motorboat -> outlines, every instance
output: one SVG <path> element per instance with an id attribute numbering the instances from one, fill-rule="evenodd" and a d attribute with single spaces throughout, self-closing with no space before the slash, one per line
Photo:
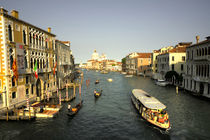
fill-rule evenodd
<path id="1" fill-rule="evenodd" d="M 133 77 L 133 75 L 125 75 L 126 79 L 127 78 Z"/>
<path id="2" fill-rule="evenodd" d="M 102 92 L 102 90 L 99 91 L 95 90 L 94 91 L 94 96 L 97 98 L 101 96 Z"/>
<path id="3" fill-rule="evenodd" d="M 160 79 L 156 81 L 156 84 L 160 86 L 166 86 L 170 83 L 164 80 L 160 80 Z"/>
<path id="4" fill-rule="evenodd" d="M 104 74 L 108 74 L 108 71 L 104 70 L 103 70 L 99 73 Z"/>
<path id="5" fill-rule="evenodd" d="M 128 73 L 124 72 L 121 72 L 121 74 L 125 74 L 124 75 Z"/>
<path id="6" fill-rule="evenodd" d="M 134 105 L 140 114 L 142 118 L 143 118 L 148 122 L 154 125 L 159 128 L 166 130 L 168 130 L 170 129 L 170 125 L 169 116 L 165 109 L 167 107 L 157 99 L 156 98 L 149 95 L 148 93 L 141 89 L 133 89 L 132 92 L 131 99 Z"/>
<path id="7" fill-rule="evenodd" d="M 110 78 L 106 80 L 109 82 L 112 82 L 114 80 Z"/>
<path id="8" fill-rule="evenodd" d="M 83 101 L 81 101 L 81 102 L 77 104 L 73 109 L 72 107 L 70 111 L 69 109 L 69 112 L 67 114 L 68 116 L 72 116 L 76 115 L 81 108 L 82 106 Z"/>
<path id="9" fill-rule="evenodd" d="M 97 80 L 96 79 L 95 84 L 99 84 L 99 80 Z"/>

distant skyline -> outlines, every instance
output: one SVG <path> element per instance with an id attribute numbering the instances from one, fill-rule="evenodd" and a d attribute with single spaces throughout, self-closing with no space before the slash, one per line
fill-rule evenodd
<path id="1" fill-rule="evenodd" d="M 195 36 L 200 35 L 200 41 L 207 39 L 205 37 L 210 36 L 210 0 L 150 0 L 146 1 L 142 0 L 0 0 L 0 6 L 7 10 L 10 12 L 13 8 L 19 12 L 19 18 L 36 26 L 46 30 L 50 26 L 52 29 L 52 33 L 56 35 L 56 39 L 64 41 L 71 41 L 71 47 L 76 63 L 85 62 L 90 59 L 95 48 L 99 54 L 105 53 L 108 59 L 113 59 L 119 61 L 128 54 L 132 52 L 151 52 L 154 50 L 167 46 L 174 46 L 180 42 L 196 42 Z"/>

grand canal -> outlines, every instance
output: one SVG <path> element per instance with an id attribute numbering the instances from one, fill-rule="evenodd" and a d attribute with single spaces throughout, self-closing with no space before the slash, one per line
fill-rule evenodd
<path id="1" fill-rule="evenodd" d="M 83 106 L 77 115 L 72 118 L 68 118 L 67 114 L 67 103 L 63 103 L 63 107 L 59 114 L 56 118 L 50 119 L 37 120 L 32 122 L 0 122 L 0 139 L 37 139 L 35 140 L 48 139 L 125 139 L 156 139 L 154 140 L 163 139 L 210 139 L 210 101 L 199 99 L 181 90 L 177 96 L 174 87 L 160 87 L 154 84 L 154 81 L 149 78 L 138 77 L 126 78 L 121 74 L 112 72 L 108 74 L 103 74 L 93 71 L 84 72 L 84 80 L 82 88 L 82 92 Z M 160 100 L 163 103 L 167 106 L 167 108 L 172 126 L 172 129 L 165 133 L 155 128 L 142 119 L 132 104 L 130 97 L 131 90 L 135 88 L 141 88 Z M 93 95 L 93 91 L 95 87 L 94 80 L 100 79 L 100 88 L 103 89 L 103 93 L 101 97 L 96 100 Z M 90 78 L 90 84 L 88 88 L 86 86 L 85 81 Z M 79 102 L 79 98 L 78 98 L 70 103 L 73 105 Z M 114 81 L 110 83 L 106 80 L 111 77 Z"/>

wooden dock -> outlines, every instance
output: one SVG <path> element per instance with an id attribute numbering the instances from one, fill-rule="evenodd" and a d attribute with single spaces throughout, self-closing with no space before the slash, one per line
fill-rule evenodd
<path id="1" fill-rule="evenodd" d="M 31 117 L 27 116 L 12 116 L 8 115 L 10 116 L 3 115 L 5 116 L 0 116 L 0 120 L 3 121 L 28 121 L 35 120 L 36 117 L 32 116 Z"/>

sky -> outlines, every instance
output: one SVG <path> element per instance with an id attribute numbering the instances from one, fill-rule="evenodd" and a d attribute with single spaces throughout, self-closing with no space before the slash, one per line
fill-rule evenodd
<path id="1" fill-rule="evenodd" d="M 56 39 L 64 41 L 71 41 L 71 47 L 76 63 L 85 62 L 90 59 L 95 48 L 99 54 L 105 53 L 108 59 L 113 59 L 119 61 L 128 54 L 134 52 L 151 52 L 167 46 L 174 46 L 180 42 L 196 42 L 195 36 L 200 35 L 200 41 L 207 39 L 205 37 L 210 36 L 210 0 L 0 0 L 0 6 L 9 11 L 9 12 L 14 9 L 19 11 L 19 18 L 36 26 L 46 30 L 49 26 L 52 28 L 51 32 L 56 35 Z"/>

